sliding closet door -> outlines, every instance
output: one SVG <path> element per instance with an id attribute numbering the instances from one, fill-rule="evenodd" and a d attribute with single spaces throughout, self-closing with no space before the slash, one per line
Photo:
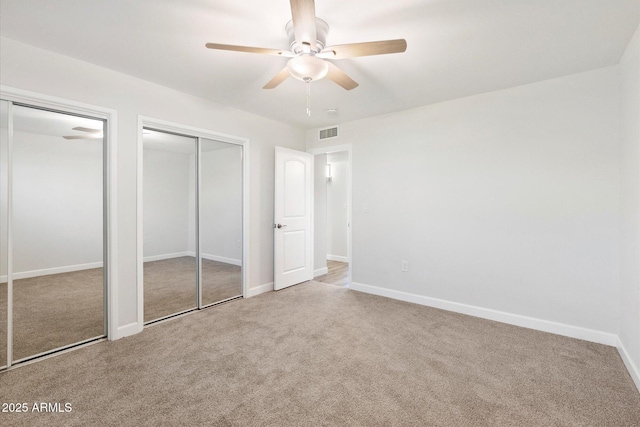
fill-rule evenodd
<path id="1" fill-rule="evenodd" d="M 104 257 L 104 121 L 13 104 L 12 108 L 13 126 L 10 161 L 11 166 L 9 214 L 11 218 L 11 276 L 13 291 L 13 361 L 17 362 L 56 349 L 105 336 L 104 290 L 105 286 L 103 265 Z"/>
<path id="2" fill-rule="evenodd" d="M 242 295 L 242 226 L 243 222 L 242 209 L 243 170 L 242 147 L 243 146 L 201 138 L 200 171 L 200 234 L 202 301 L 204 306 Z"/>
<path id="3" fill-rule="evenodd" d="M 0 99 L 0 368 L 7 366 L 8 320 L 8 292 L 7 275 L 8 247 L 7 235 L 8 229 L 7 216 L 8 178 L 8 102 Z"/>
<path id="4" fill-rule="evenodd" d="M 143 193 L 144 321 L 149 322 L 197 308 L 196 217 L 196 138 L 147 129 L 143 130 Z"/>

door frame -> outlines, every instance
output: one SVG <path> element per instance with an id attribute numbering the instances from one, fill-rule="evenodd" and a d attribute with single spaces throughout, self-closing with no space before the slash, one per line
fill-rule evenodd
<path id="1" fill-rule="evenodd" d="M 347 288 L 351 287 L 352 279 L 353 262 L 352 257 L 352 223 L 352 160 L 353 156 L 352 149 L 352 143 L 327 146 L 307 149 L 307 152 L 313 155 L 326 154 L 341 152 L 348 152 L 347 173 L 347 249 L 348 273 L 348 281 Z M 314 256 L 313 258 L 314 248 L 312 245 L 312 262 L 316 261 Z M 315 242 L 315 227 L 313 227 L 312 234 Z M 316 268 L 314 263 L 313 269 L 315 272 Z"/>
<path id="2" fill-rule="evenodd" d="M 117 197 L 117 114 L 116 110 L 15 88 L 0 84 L 0 99 L 29 106 L 91 117 L 106 121 L 106 133 L 103 140 L 104 146 L 104 156 L 103 161 L 104 169 L 103 186 L 104 192 L 103 211 L 104 267 L 105 275 L 105 322 L 106 336 L 108 340 L 118 339 L 118 274 L 116 261 L 118 256 Z M 12 344 L 8 341 L 7 356 L 7 369 L 12 366 Z M 7 332 L 11 333 L 12 321 L 12 305 L 9 301 Z M 8 227 L 11 228 L 11 221 L 8 217 Z M 9 139 L 13 138 L 10 130 Z M 8 239 L 12 238 L 9 231 Z M 11 256 L 11 248 L 8 255 Z"/>
<path id="3" fill-rule="evenodd" d="M 250 187 L 249 154 L 250 143 L 249 139 L 208 130 L 145 116 L 138 115 L 137 136 L 137 172 L 136 195 L 136 273 L 137 321 L 139 332 L 144 328 L 144 301 L 143 266 L 144 262 L 143 245 L 143 128 L 148 127 L 162 131 L 184 135 L 196 138 L 204 138 L 243 146 L 242 164 L 243 168 L 242 177 L 242 274 L 242 296 L 246 298 L 249 287 L 250 256 L 249 258 L 250 249 L 249 245 L 250 239 L 249 203 L 250 197 L 249 191 Z M 199 186 L 199 171 L 196 176 L 196 191 Z M 198 289 L 198 308 L 200 308 L 201 296 Z M 196 218 L 199 218 L 199 208 L 196 203 Z M 196 246 L 201 238 L 197 230 Z M 200 268 L 198 265 L 198 277 Z M 195 228 L 198 230 L 198 223 Z"/>

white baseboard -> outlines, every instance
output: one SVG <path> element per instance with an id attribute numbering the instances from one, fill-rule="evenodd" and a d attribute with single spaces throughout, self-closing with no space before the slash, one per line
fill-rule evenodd
<path id="1" fill-rule="evenodd" d="M 230 264 L 238 266 L 242 266 L 242 261 L 238 259 L 234 259 L 216 255 L 202 253 L 202 258 L 204 259 L 221 262 L 223 263 Z"/>
<path id="2" fill-rule="evenodd" d="M 188 256 L 195 257 L 195 252 L 191 251 L 185 251 L 176 253 L 164 254 L 144 257 L 144 262 L 148 262 L 157 261 L 176 258 Z M 203 253 L 201 258 L 216 261 L 239 266 L 243 265 L 241 260 L 229 258 L 211 254 L 207 254 Z"/>
<path id="3" fill-rule="evenodd" d="M 325 274 L 328 274 L 328 268 L 326 267 L 325 267 L 318 269 L 314 270 L 313 276 L 314 278 Z"/>
<path id="4" fill-rule="evenodd" d="M 597 343 L 611 346 L 615 346 L 619 343 L 617 335 L 609 333 L 566 324 L 529 317 L 511 313 L 434 298 L 352 282 L 350 289 L 367 293 L 441 309 L 527 328 Z"/>
<path id="5" fill-rule="evenodd" d="M 142 261 L 147 262 L 157 261 L 176 258 L 188 256 L 195 257 L 195 252 L 185 251 L 183 252 L 157 255 L 144 257 Z"/>
<path id="6" fill-rule="evenodd" d="M 118 327 L 116 331 L 115 335 L 111 340 L 115 340 L 140 333 L 143 329 L 143 325 L 138 322 L 134 322 Z"/>
<path id="7" fill-rule="evenodd" d="M 332 255 L 328 255 L 326 256 L 327 260 L 343 262 L 348 262 L 348 258 L 345 256 Z"/>
<path id="8" fill-rule="evenodd" d="M 95 263 L 90 263 L 43 269 L 22 272 L 14 273 L 13 276 L 13 280 L 16 280 L 44 276 L 58 274 L 71 272 L 85 270 L 97 268 L 101 268 L 104 264 L 101 262 L 93 262 Z M 4 275 L 0 277 L 0 283 L 7 283 L 7 277 L 8 276 Z"/>
<path id="9" fill-rule="evenodd" d="M 247 295 L 244 297 L 248 298 L 259 295 L 260 294 L 268 292 L 273 291 L 274 282 L 270 282 L 259 286 L 257 287 L 249 288 L 247 291 Z"/>
<path id="10" fill-rule="evenodd" d="M 640 367 L 636 366 L 633 361 L 626 349 L 624 345 L 620 339 L 618 339 L 617 348 L 618 351 L 627 369 L 639 392 L 640 392 Z"/>

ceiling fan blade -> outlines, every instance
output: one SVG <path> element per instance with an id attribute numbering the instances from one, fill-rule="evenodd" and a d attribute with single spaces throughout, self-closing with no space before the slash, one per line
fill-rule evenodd
<path id="1" fill-rule="evenodd" d="M 315 49 L 317 37 L 316 32 L 316 27 L 315 4 L 314 0 L 290 0 L 295 38 L 297 42 L 303 45 L 309 45 L 311 49 Z"/>
<path id="2" fill-rule="evenodd" d="M 355 89 L 359 84 L 352 79 L 345 73 L 335 65 L 327 61 L 329 65 L 329 69 L 327 75 L 328 78 L 347 90 Z"/>
<path id="3" fill-rule="evenodd" d="M 89 128 L 78 126 L 71 129 L 73 130 L 91 133 L 100 133 L 103 131 L 100 129 Z"/>
<path id="4" fill-rule="evenodd" d="M 331 46 L 327 47 L 317 56 L 323 58 L 336 59 L 340 59 L 356 57 L 378 55 L 383 54 L 400 53 L 405 51 L 407 47 L 406 39 L 396 39 L 395 40 L 391 40 L 368 42 Z"/>
<path id="5" fill-rule="evenodd" d="M 287 67 L 285 67 L 264 86 L 263 89 L 272 89 L 276 87 L 286 80 L 290 75 L 289 71 Z"/>
<path id="6" fill-rule="evenodd" d="M 252 53 L 271 55 L 282 56 L 288 57 L 294 55 L 290 52 L 276 49 L 254 47 L 233 45 L 213 43 L 207 43 L 205 46 L 210 49 L 233 51 Z"/>
<path id="7" fill-rule="evenodd" d="M 68 136 L 63 136 L 64 139 L 69 140 L 88 139 L 100 139 L 104 138 L 101 136 L 81 135 L 70 135 Z"/>

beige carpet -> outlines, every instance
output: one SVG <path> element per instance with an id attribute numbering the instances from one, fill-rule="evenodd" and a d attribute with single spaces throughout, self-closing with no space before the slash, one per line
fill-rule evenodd
<path id="1" fill-rule="evenodd" d="M 360 293 L 331 285 L 310 282 L 294 287 L 224 304 L 144 329 L 143 333 L 117 341 L 100 343 L 0 374 L 0 402 L 55 402 L 72 404 L 72 413 L 0 414 L 0 424 L 10 426 L 86 426 L 90 425 L 157 426 L 316 426 L 320 425 L 393 426 L 640 426 L 640 397 L 614 348 Z"/>
<path id="2" fill-rule="evenodd" d="M 197 307 L 196 294 L 196 261 L 194 257 L 180 257 L 164 260 L 144 263 L 144 321 L 147 322 Z M 241 267 L 216 261 L 202 259 L 202 269 L 203 305 L 206 305 L 241 295 L 242 291 Z"/>
<path id="3" fill-rule="evenodd" d="M 104 335 L 102 268 L 14 280 L 14 361 L 68 345 Z M 144 291 L 145 305 L 145 322 L 195 307 L 195 261 L 192 256 L 145 263 L 145 287 Z M 203 303 L 208 304 L 241 295 L 241 267 L 215 261 L 203 260 Z M 6 318 L 7 284 L 0 284 L 0 366 L 6 365 Z"/>
<path id="4" fill-rule="evenodd" d="M 103 286 L 103 268 L 98 268 L 67 273 L 35 277 L 26 279 L 14 280 L 13 335 L 13 359 L 17 360 L 88 339 L 104 335 Z M 0 357 L 3 366 L 6 362 L 6 318 L 7 284 L 0 285 L 0 314 L 3 318 L 0 349 L 5 351 Z"/>

